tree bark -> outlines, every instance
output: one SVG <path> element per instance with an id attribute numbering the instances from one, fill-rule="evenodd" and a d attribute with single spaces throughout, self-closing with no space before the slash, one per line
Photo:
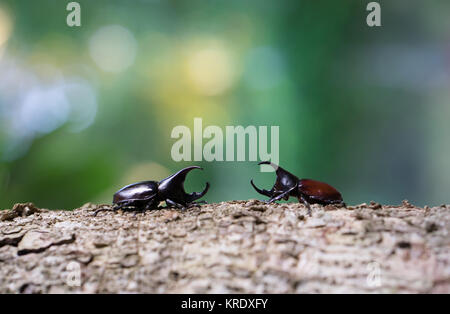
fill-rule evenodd
<path id="1" fill-rule="evenodd" d="M 94 217 L 93 212 L 104 205 L 87 204 L 72 211 L 53 211 L 36 208 L 32 203 L 18 204 L 12 209 L 0 212 L 0 293 L 124 293 L 128 292 L 159 293 L 399 293 L 450 293 L 450 206 L 418 208 L 405 201 L 401 206 L 384 206 L 374 203 L 342 208 L 312 205 L 312 216 L 308 216 L 306 208 L 298 203 L 267 204 L 254 200 L 210 204 L 184 210 L 165 209 L 142 212 L 105 210 Z"/>

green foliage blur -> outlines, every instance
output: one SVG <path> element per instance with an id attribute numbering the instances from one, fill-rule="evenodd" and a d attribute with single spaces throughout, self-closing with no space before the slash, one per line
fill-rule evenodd
<path id="1" fill-rule="evenodd" d="M 142 180 L 161 179 L 183 167 L 194 164 L 202 166 L 206 170 L 192 172 L 186 179 L 186 191 L 200 190 L 208 180 L 212 186 L 205 199 L 209 202 L 237 199 L 260 198 L 248 183 L 252 177 L 260 187 L 270 188 L 275 179 L 274 173 L 261 173 L 255 162 L 176 162 L 171 159 L 172 129 L 178 125 L 185 125 L 192 129 L 194 117 L 202 117 L 204 125 L 280 126 L 280 165 L 299 176 L 328 182 L 340 190 L 347 204 L 374 201 L 397 204 L 405 198 L 418 205 L 449 203 L 450 168 L 450 1 L 381 1 L 382 27 L 367 27 L 367 1 L 317 1 L 195 0 L 77 1 L 81 8 L 81 27 L 69 27 L 66 23 L 68 1 L 44 0 L 0 0 L 0 208 L 11 208 L 14 203 L 32 201 L 39 207 L 73 209 L 87 202 L 110 203 L 114 192 L 123 185 Z"/>

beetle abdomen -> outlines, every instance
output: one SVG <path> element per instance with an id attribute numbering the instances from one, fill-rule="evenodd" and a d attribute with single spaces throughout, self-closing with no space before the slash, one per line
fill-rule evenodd
<path id="1" fill-rule="evenodd" d="M 158 183 L 154 181 L 144 181 L 125 186 L 114 194 L 113 201 L 116 204 L 124 201 L 141 200 L 146 200 L 156 196 L 158 188 Z"/>
<path id="2" fill-rule="evenodd" d="M 326 183 L 314 180 L 308 179 L 301 179 L 298 184 L 299 188 L 299 192 L 305 197 L 307 198 L 309 202 L 314 203 L 330 204 L 335 203 L 342 203 L 343 201 L 341 194 L 333 187 Z"/>

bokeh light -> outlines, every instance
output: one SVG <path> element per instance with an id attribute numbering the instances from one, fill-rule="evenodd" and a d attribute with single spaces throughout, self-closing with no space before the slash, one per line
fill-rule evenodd
<path id="1" fill-rule="evenodd" d="M 12 21 L 9 15 L 6 10 L 0 6 L 0 47 L 6 43 L 10 36 L 12 31 Z"/>
<path id="2" fill-rule="evenodd" d="M 235 73 L 235 66 L 230 55 L 223 46 L 223 44 L 218 43 L 214 43 L 204 47 L 200 47 L 189 53 L 186 66 L 188 80 L 195 91 L 203 95 L 210 96 L 217 95 L 223 93 L 232 85 Z"/>
<path id="3" fill-rule="evenodd" d="M 73 78 L 72 81 L 66 84 L 64 89 L 67 100 L 70 106 L 70 114 L 68 121 L 70 131 L 75 132 L 79 132 L 90 126 L 95 120 L 98 106 L 96 92 L 90 84 L 82 79 Z"/>
<path id="4" fill-rule="evenodd" d="M 19 107 L 12 122 L 12 128 L 15 133 L 21 131 L 30 134 L 44 134 L 52 132 L 59 127 L 68 119 L 69 113 L 69 105 L 66 97 L 65 96 L 61 82 L 58 82 L 52 86 L 37 86 L 28 92 Z"/>
<path id="5" fill-rule="evenodd" d="M 246 69 L 244 75 L 245 81 L 252 89 L 260 90 L 269 89 L 276 86 L 281 83 L 283 79 L 286 79 L 286 71 L 284 61 L 280 53 L 271 47 L 258 47 L 249 51 L 246 60 Z"/>
<path id="6" fill-rule="evenodd" d="M 89 46 L 91 57 L 101 69 L 107 72 L 122 72 L 131 66 L 135 61 L 137 45 L 136 39 L 130 31 L 124 27 L 119 25 L 110 25 L 102 27 L 95 32 L 90 39 Z"/>
<path id="7" fill-rule="evenodd" d="M 51 67 L 41 66 L 37 67 L 38 70 L 32 70 L 13 59 L 3 58 L 0 62 L 0 110 L 0 132 L 5 136 L 5 142 L 1 159 L 6 160 L 14 160 L 24 155 L 34 139 L 54 131 L 69 122 L 69 128 L 75 132 L 82 130 L 94 122 L 97 109 L 96 93 L 91 85 L 82 79 L 74 77 L 64 77 L 60 71 Z"/>
<path id="8" fill-rule="evenodd" d="M 126 171 L 121 183 L 124 185 L 128 184 L 131 182 L 138 182 L 148 180 L 151 178 L 151 180 L 159 181 L 167 177 L 171 174 L 171 171 L 167 168 L 155 162 L 146 162 L 140 163 L 134 165 Z"/>

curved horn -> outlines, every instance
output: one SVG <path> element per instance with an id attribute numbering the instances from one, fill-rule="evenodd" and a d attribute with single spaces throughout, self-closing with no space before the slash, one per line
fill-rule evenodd
<path id="1" fill-rule="evenodd" d="M 253 182 L 253 178 L 250 182 L 254 189 L 259 193 L 266 196 L 271 197 L 272 197 L 273 193 L 270 191 L 263 189 L 259 189 Z"/>
<path id="2" fill-rule="evenodd" d="M 271 162 L 267 161 L 264 161 L 257 164 L 259 165 L 266 164 L 271 166 L 275 169 L 277 178 L 274 185 L 270 191 L 266 190 L 262 190 L 258 188 L 254 185 L 252 181 L 251 182 L 252 185 L 258 193 L 265 195 L 272 198 L 275 193 L 277 194 L 280 192 L 286 192 L 293 189 L 298 183 L 299 179 L 294 175 L 277 165 Z"/>
<path id="3" fill-rule="evenodd" d="M 189 198 L 188 202 L 192 202 L 198 199 L 199 199 L 205 195 L 209 189 L 210 185 L 209 182 L 207 182 L 205 188 L 202 192 L 193 192 L 187 195 Z"/>
<path id="4" fill-rule="evenodd" d="M 184 182 L 187 174 L 194 169 L 198 169 L 203 170 L 203 168 L 196 166 L 191 166 L 186 168 L 182 169 L 176 173 L 160 181 L 158 187 L 159 192 L 168 198 L 174 198 L 171 200 L 181 202 L 185 202 L 189 203 L 205 195 L 209 188 L 209 183 L 207 183 L 205 188 L 201 193 L 195 192 L 189 194 L 185 192 L 184 187 Z"/>
<path id="5" fill-rule="evenodd" d="M 183 180 L 184 181 L 185 179 L 187 174 L 191 171 L 195 169 L 199 169 L 202 170 L 204 169 L 198 166 L 189 166 L 191 167 L 187 167 L 180 170 L 171 176 L 171 177 L 175 177 Z"/>
<path id="6" fill-rule="evenodd" d="M 263 162 L 259 162 L 258 165 L 266 164 L 272 166 L 276 171 L 279 167 L 279 166 L 269 161 L 261 161 Z"/>
<path id="7" fill-rule="evenodd" d="M 259 165 L 264 164 L 270 165 L 271 166 L 275 169 L 277 177 L 277 183 L 291 187 L 296 184 L 299 180 L 298 177 L 287 171 L 281 167 L 271 162 L 267 161 L 264 161 L 259 163 Z"/>
<path id="8" fill-rule="evenodd" d="M 184 183 L 186 176 L 189 172 L 195 169 L 202 169 L 201 167 L 195 166 L 189 166 L 191 167 L 184 168 L 164 179 L 159 182 L 159 186 L 163 186 L 168 184 L 173 185 L 179 185 Z"/>

